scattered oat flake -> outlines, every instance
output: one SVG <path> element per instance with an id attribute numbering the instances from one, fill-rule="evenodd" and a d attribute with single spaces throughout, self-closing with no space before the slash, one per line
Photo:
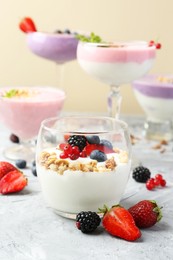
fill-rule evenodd
<path id="1" fill-rule="evenodd" d="M 151 148 L 157 150 L 162 148 L 162 145 L 160 143 L 155 145 Z"/>
<path id="2" fill-rule="evenodd" d="M 160 141 L 160 144 L 163 145 L 168 145 L 168 141 L 163 139 L 163 140 Z"/>
<path id="3" fill-rule="evenodd" d="M 163 153 L 167 150 L 164 148 L 160 150 L 160 153 Z"/>
<path id="4" fill-rule="evenodd" d="M 135 136 L 131 134 L 130 136 L 131 142 L 132 145 L 137 144 L 135 143 L 141 139 L 139 137 L 135 137 Z"/>
<path id="5" fill-rule="evenodd" d="M 154 149 L 159 150 L 160 149 L 165 150 L 163 152 L 167 151 L 166 150 L 164 146 L 163 148 L 163 145 L 168 145 L 168 141 L 167 141 L 163 139 L 164 140 L 162 140 L 151 148 Z"/>

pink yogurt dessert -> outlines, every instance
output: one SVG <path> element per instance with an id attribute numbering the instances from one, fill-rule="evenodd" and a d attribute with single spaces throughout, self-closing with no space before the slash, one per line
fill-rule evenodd
<path id="1" fill-rule="evenodd" d="M 63 63 L 71 61 L 75 59 L 76 59 L 76 53 L 78 41 L 75 36 L 75 34 L 55 33 L 34 32 L 30 33 L 27 33 L 27 44 L 29 49 L 35 54 L 41 57 L 57 63 Z"/>
<path id="2" fill-rule="evenodd" d="M 0 119 L 6 126 L 10 131 L 19 137 L 23 140 L 28 140 L 36 136 L 40 127 L 41 122 L 45 119 L 49 117 L 56 116 L 61 112 L 64 102 L 65 98 L 65 92 L 57 88 L 49 87 L 0 87 Z"/>
<path id="3" fill-rule="evenodd" d="M 136 79 L 141 77 L 149 71 L 152 66 L 155 59 L 156 53 L 156 46 L 149 46 L 147 42 L 139 41 L 135 42 L 109 43 L 87 43 L 81 42 L 78 44 L 77 55 L 78 62 L 85 71 L 92 76 L 110 85 L 118 85 L 131 82 Z"/>

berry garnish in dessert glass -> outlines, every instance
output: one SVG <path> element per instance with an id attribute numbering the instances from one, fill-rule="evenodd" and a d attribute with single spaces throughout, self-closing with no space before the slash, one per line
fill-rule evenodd
<path id="1" fill-rule="evenodd" d="M 26 17 L 20 22 L 19 27 L 25 34 L 26 32 L 26 39 L 27 45 L 30 51 L 34 54 L 40 57 L 54 62 L 58 65 L 59 79 L 59 87 L 62 87 L 63 79 L 64 64 L 65 64 L 76 59 L 76 52 L 77 48 L 78 40 L 76 37 L 76 32 L 73 32 L 69 30 L 58 30 L 53 33 L 38 31 L 34 22 L 31 18 L 27 17 Z"/>
<path id="2" fill-rule="evenodd" d="M 56 213 L 65 217 L 75 219 L 78 212 L 85 211 L 93 211 L 98 212 L 98 208 L 105 204 L 111 206 L 119 203 L 123 195 L 129 176 L 131 168 L 131 147 L 128 127 L 125 122 L 109 117 L 73 116 L 67 117 L 52 118 L 44 120 L 41 125 L 37 140 L 36 161 L 37 173 L 44 198 L 48 206 L 55 210 Z"/>
<path id="3" fill-rule="evenodd" d="M 8 130 L 16 135 L 20 139 L 20 143 L 7 148 L 4 151 L 4 156 L 9 159 L 13 160 L 20 159 L 25 159 L 29 160 L 35 158 L 35 139 L 37 136 L 40 126 L 41 122 L 45 119 L 52 116 L 58 116 L 62 109 L 65 99 L 65 94 L 63 90 L 53 87 L 44 87 L 35 86 L 31 87 L 0 87 L 0 119 L 4 124 Z"/>
<path id="4" fill-rule="evenodd" d="M 146 118 L 144 124 L 144 134 L 147 139 L 156 140 L 166 140 L 168 141 L 173 139 L 173 75 L 167 74 L 151 74 L 139 79 L 134 81 L 132 85 L 137 100 L 144 111 Z"/>
<path id="5" fill-rule="evenodd" d="M 107 101 L 108 115 L 118 118 L 120 113 L 121 102 L 122 98 L 120 92 L 120 87 L 122 84 L 131 83 L 132 81 L 141 77 L 148 73 L 152 66 L 155 59 L 156 53 L 156 48 L 160 48 L 154 44 L 150 44 L 144 41 L 120 42 L 103 42 L 100 37 L 93 40 L 93 38 L 81 37 L 78 45 L 77 52 L 77 59 L 82 69 L 90 75 L 95 78 L 110 86 L 110 90 Z"/>

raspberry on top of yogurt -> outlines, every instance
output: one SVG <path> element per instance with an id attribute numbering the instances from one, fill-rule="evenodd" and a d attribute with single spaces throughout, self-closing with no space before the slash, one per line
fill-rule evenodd
<path id="1" fill-rule="evenodd" d="M 59 144 L 56 148 L 52 148 L 42 152 L 39 158 L 39 163 L 47 169 L 55 171 L 61 175 L 66 171 L 95 172 L 107 172 L 114 171 L 119 163 L 128 163 L 128 156 L 127 152 L 113 147 L 110 141 L 106 140 L 100 140 L 99 136 L 93 136 L 75 135 L 71 135 L 67 140 L 67 142 Z"/>

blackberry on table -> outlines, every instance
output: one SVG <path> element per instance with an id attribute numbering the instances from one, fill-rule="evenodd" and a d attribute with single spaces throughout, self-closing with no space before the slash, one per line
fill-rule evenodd
<path id="1" fill-rule="evenodd" d="M 146 183 L 146 181 L 150 178 L 151 174 L 150 170 L 148 168 L 141 166 L 136 167 L 133 171 L 132 176 L 137 182 Z"/>
<path id="2" fill-rule="evenodd" d="M 98 214 L 95 212 L 87 211 L 89 212 L 83 211 L 79 213 L 78 213 L 76 217 L 76 225 L 79 230 L 81 230 L 81 232 L 86 233 L 90 233 L 94 231 L 100 224 L 101 220 Z"/>
<path id="3" fill-rule="evenodd" d="M 85 136 L 79 135 L 73 135 L 68 139 L 68 143 L 72 146 L 77 146 L 80 150 L 81 152 L 86 145 L 87 143 L 87 140 Z"/>

